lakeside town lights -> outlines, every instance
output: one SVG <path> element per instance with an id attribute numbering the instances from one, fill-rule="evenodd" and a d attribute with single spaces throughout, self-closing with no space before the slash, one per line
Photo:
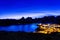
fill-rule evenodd
<path id="1" fill-rule="evenodd" d="M 38 24 L 39 27 L 37 28 L 41 29 L 35 33 L 39 33 L 50 34 L 54 32 L 60 32 L 60 25 L 58 24 Z"/>

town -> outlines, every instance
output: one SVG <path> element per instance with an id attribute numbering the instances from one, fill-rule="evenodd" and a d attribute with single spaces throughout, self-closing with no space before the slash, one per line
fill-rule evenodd
<path id="1" fill-rule="evenodd" d="M 60 25 L 58 24 L 38 24 L 38 28 L 35 30 L 37 30 L 36 33 L 39 33 L 50 34 L 54 32 L 60 32 Z"/>

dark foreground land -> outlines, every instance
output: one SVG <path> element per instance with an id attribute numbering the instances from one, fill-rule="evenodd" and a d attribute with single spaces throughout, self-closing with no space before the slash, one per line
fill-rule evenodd
<path id="1" fill-rule="evenodd" d="M 16 32 L 0 32 L 0 40 L 60 40 L 60 33 L 56 33 L 48 34 L 42 34 L 38 33 L 40 34 L 36 33 L 28 33 Z"/>

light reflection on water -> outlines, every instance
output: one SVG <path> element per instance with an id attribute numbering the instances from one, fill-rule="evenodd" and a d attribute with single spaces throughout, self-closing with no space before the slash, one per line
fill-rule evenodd
<path id="1" fill-rule="evenodd" d="M 0 26 L 0 31 L 8 31 L 6 32 L 10 31 L 19 32 L 17 31 L 27 32 L 31 32 L 35 31 L 36 27 L 37 29 L 37 24 L 35 23 L 31 24 L 29 24 L 23 25 L 14 25 L 6 27 L 4 27 Z"/>

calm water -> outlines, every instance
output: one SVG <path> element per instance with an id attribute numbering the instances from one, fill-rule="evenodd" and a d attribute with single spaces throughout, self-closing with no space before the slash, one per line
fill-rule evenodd
<path id="1" fill-rule="evenodd" d="M 4 27 L 0 26 L 0 31 L 8 31 L 6 32 L 10 31 L 19 32 L 17 31 L 27 32 L 31 32 L 35 31 L 36 27 L 37 29 L 37 24 L 39 23 L 34 23 L 32 24 L 21 25 L 13 25 L 6 27 Z"/>

